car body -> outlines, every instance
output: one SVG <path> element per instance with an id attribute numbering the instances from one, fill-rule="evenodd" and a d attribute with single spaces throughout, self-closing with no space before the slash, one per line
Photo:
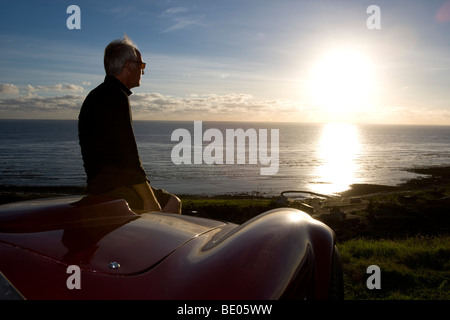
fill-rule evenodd
<path id="1" fill-rule="evenodd" d="M 58 198 L 18 202 L 0 206 L 0 298 L 49 299 L 151 299 L 163 300 L 182 299 L 186 300 L 293 299 L 319 299 L 342 298 L 342 274 L 334 233 L 330 228 L 303 212 L 292 208 L 280 208 L 265 212 L 240 225 L 232 223 L 192 216 L 152 212 L 137 214 L 131 210 L 125 200 L 114 200 L 91 196 L 80 198 Z"/>

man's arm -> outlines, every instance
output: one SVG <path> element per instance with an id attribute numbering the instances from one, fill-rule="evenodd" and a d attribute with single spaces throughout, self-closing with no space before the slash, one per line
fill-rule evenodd
<path id="1" fill-rule="evenodd" d="M 133 187 L 142 199 L 143 201 L 143 208 L 144 210 L 157 211 L 162 211 L 161 207 L 154 194 L 148 182 L 143 182 L 145 183 L 138 184 L 133 186 Z"/>

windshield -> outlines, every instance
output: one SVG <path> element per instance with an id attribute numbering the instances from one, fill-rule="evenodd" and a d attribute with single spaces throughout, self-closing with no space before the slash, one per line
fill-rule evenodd
<path id="1" fill-rule="evenodd" d="M 3 274 L 3 273 L 0 272 L 0 300 L 23 300 L 24 298 L 14 287 L 6 278 Z"/>

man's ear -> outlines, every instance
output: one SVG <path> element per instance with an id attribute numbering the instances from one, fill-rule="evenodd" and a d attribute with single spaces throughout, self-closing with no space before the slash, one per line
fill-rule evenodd
<path id="1" fill-rule="evenodd" d="M 127 73 L 127 74 L 131 72 L 133 66 L 132 65 L 130 61 L 126 61 L 122 69 L 122 73 Z"/>

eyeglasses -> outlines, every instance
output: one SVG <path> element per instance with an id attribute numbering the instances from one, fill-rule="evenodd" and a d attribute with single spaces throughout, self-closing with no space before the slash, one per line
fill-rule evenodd
<path id="1" fill-rule="evenodd" d="M 138 61 L 129 61 L 132 62 L 139 64 L 139 66 L 141 70 L 145 69 L 146 65 L 146 63 Z"/>
<path id="2" fill-rule="evenodd" d="M 141 70 L 142 68 L 142 70 L 145 69 L 146 65 L 146 63 L 142 62 L 141 62 L 135 62 L 139 64 Z"/>

